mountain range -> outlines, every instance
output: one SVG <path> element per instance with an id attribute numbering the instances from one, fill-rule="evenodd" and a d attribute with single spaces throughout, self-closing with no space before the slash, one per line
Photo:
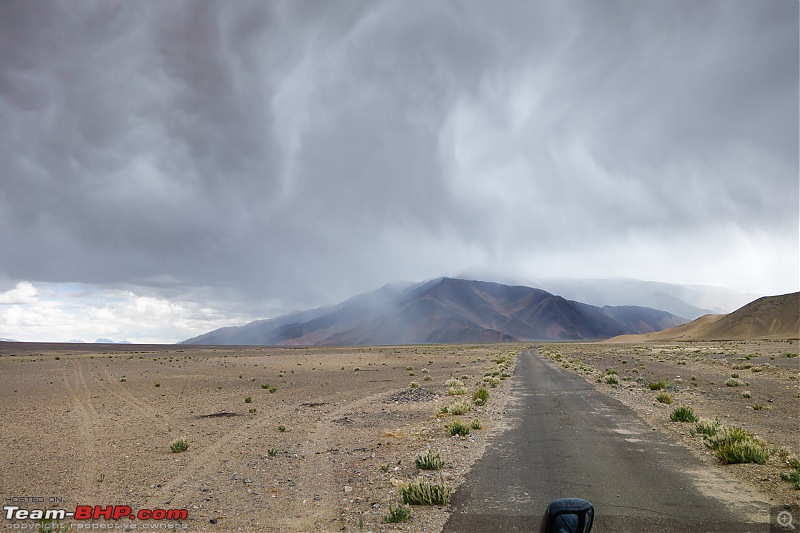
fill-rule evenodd
<path id="1" fill-rule="evenodd" d="M 634 342 L 696 341 L 725 340 L 765 339 L 796 339 L 800 338 L 800 291 L 789 294 L 759 298 L 728 314 L 711 314 L 703 316 L 691 322 L 674 328 L 642 335 L 627 335 L 611 339 L 607 342 Z"/>
<path id="2" fill-rule="evenodd" d="M 271 319 L 257 321 L 241 326 L 221 328 L 185 341 L 184 344 L 207 345 L 379 345 L 524 341 L 533 340 L 578 340 L 605 339 L 619 335 L 655 332 L 683 324 L 689 321 L 669 312 L 641 306 L 595 306 L 571 300 L 531 287 L 444 277 L 416 284 L 391 284 L 374 291 L 359 295 L 334 306 L 292 313 Z"/>

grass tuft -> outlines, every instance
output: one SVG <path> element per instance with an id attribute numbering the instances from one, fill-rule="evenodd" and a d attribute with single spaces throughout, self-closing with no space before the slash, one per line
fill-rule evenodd
<path id="1" fill-rule="evenodd" d="M 439 453 L 429 450 L 423 455 L 418 455 L 415 460 L 415 463 L 418 468 L 422 470 L 439 470 L 445 465 Z"/>
<path id="2" fill-rule="evenodd" d="M 424 479 L 420 479 L 407 484 L 401 489 L 401 495 L 404 503 L 411 505 L 435 505 L 446 506 L 449 502 L 452 489 L 446 482 L 435 483 L 431 483 Z"/>
<path id="3" fill-rule="evenodd" d="M 670 419 L 674 422 L 693 422 L 697 421 L 697 417 L 694 413 L 692 408 L 688 406 L 678 406 L 671 412 Z"/>
<path id="4" fill-rule="evenodd" d="M 410 506 L 397 503 L 395 507 L 392 507 L 391 502 L 389 505 L 389 514 L 384 517 L 384 523 L 399 523 L 406 522 L 410 519 L 412 514 Z"/>
<path id="5" fill-rule="evenodd" d="M 184 452 L 188 450 L 189 446 L 188 442 L 184 439 L 176 439 L 170 444 L 170 448 L 173 453 L 179 453 Z"/>
<path id="6" fill-rule="evenodd" d="M 673 401 L 673 397 L 668 393 L 664 391 L 660 392 L 656 395 L 656 400 L 660 403 L 667 404 L 671 404 Z"/>
<path id="7" fill-rule="evenodd" d="M 769 458 L 770 452 L 765 443 L 743 428 L 732 426 L 726 428 L 715 436 L 708 439 L 708 444 L 714 451 L 718 459 L 724 464 L 733 464 L 748 463 L 765 464 Z"/>
<path id="8" fill-rule="evenodd" d="M 456 420 L 447 424 L 445 428 L 450 436 L 465 436 L 470 434 L 470 428 L 459 420 Z"/>

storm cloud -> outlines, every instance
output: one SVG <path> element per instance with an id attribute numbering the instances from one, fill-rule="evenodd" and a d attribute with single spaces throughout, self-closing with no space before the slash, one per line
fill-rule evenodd
<path id="1" fill-rule="evenodd" d="M 621 276 L 687 283 L 705 283 L 765 294 L 798 290 L 798 3 L 778 0 L 517 1 L 167 2 L 52 2 L 20 0 L 0 2 L 0 290 L 31 298 L 28 283 L 73 284 L 161 299 L 193 314 L 210 305 L 258 316 L 327 303 L 400 279 L 417 280 L 476 268 L 506 276 Z"/>

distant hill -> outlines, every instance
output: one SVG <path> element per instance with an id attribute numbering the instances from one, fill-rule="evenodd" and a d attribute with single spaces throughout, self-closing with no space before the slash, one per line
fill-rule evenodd
<path id="1" fill-rule="evenodd" d="M 664 311 L 637 306 L 599 307 L 568 300 L 539 289 L 463 279 L 440 278 L 418 284 L 394 284 L 350 299 L 335 306 L 294 313 L 273 319 L 256 321 L 243 326 L 222 328 L 188 340 L 185 344 L 226 345 L 372 345 L 527 341 L 532 340 L 568 340 L 603 339 L 622 334 L 653 332 L 685 323 L 685 319 Z"/>
<path id="2" fill-rule="evenodd" d="M 758 299 L 729 314 L 719 315 L 706 315 L 686 324 L 659 332 L 642 335 L 627 335 L 610 339 L 607 342 L 699 341 L 710 340 L 782 339 L 800 339 L 800 292 L 785 295 L 764 297 Z"/>

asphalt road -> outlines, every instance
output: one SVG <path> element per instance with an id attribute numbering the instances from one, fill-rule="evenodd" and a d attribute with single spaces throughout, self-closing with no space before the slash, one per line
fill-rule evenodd
<path id="1" fill-rule="evenodd" d="M 597 510 L 592 533 L 623 532 L 769 532 L 769 506 L 748 489 L 733 484 L 708 468 L 688 450 L 659 431 L 655 431 L 622 403 L 598 392 L 581 378 L 530 350 L 520 353 L 508 414 L 512 426 L 494 439 L 463 485 L 453 494 L 452 511 L 444 532 L 493 532 L 538 531 L 541 517 L 549 502 L 560 497 L 579 497 L 591 501 Z"/>

